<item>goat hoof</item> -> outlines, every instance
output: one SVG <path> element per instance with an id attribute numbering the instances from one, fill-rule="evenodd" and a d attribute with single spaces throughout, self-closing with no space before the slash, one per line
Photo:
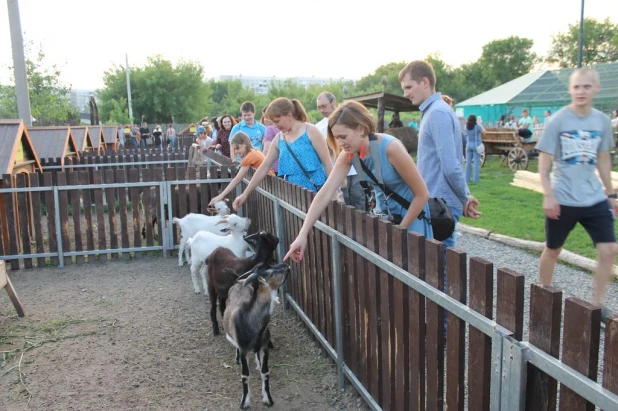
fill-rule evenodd
<path id="1" fill-rule="evenodd" d="M 181 267 L 185 266 L 184 265 L 183 261 L 182 263 L 181 261 L 178 265 Z"/>
<path id="2" fill-rule="evenodd" d="M 273 346 L 272 340 L 269 340 L 268 343 L 268 348 L 270 349 L 274 349 L 274 344 Z"/>
<path id="3" fill-rule="evenodd" d="M 197 295 L 201 294 L 199 293 L 201 292 L 196 290 L 195 293 Z"/>
<path id="4" fill-rule="evenodd" d="M 219 329 L 213 329 L 213 335 L 216 336 L 220 335 L 220 333 Z"/>
<path id="5" fill-rule="evenodd" d="M 263 404 L 269 407 L 272 407 L 274 405 L 274 401 L 270 400 L 262 400 Z"/>

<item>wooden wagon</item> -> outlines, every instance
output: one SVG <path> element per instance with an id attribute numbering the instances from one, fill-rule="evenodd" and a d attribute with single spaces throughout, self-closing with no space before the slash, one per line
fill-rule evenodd
<path id="1" fill-rule="evenodd" d="M 542 133 L 542 129 L 535 129 L 534 133 L 530 141 L 524 141 L 518 134 L 518 130 L 503 128 L 487 128 L 485 136 L 482 137 L 482 141 L 485 147 L 485 152 L 482 156 L 481 163 L 483 167 L 487 155 L 501 155 L 502 161 L 506 162 L 511 170 L 515 171 L 523 169 L 526 170 L 528 166 L 530 157 L 536 154 L 534 148 L 538 140 L 538 136 Z"/>

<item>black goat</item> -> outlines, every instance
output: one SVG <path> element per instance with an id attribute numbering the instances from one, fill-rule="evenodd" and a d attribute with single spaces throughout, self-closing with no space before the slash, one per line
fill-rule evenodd
<path id="1" fill-rule="evenodd" d="M 264 231 L 244 236 L 244 239 L 253 250 L 255 254 L 251 257 L 243 258 L 237 258 L 230 249 L 222 247 L 216 249 L 207 257 L 208 273 L 208 293 L 211 306 L 210 313 L 213 326 L 213 335 L 220 335 L 216 312 L 217 299 L 222 318 L 226 308 L 226 302 L 230 288 L 235 284 L 238 277 L 237 273 L 244 273 L 250 270 L 258 264 L 262 264 L 271 265 L 275 263 L 274 253 L 279 242 L 277 237 Z"/>
<path id="2" fill-rule="evenodd" d="M 233 286 L 229 291 L 228 306 L 224 314 L 223 320 L 227 339 L 237 349 L 236 354 L 237 362 L 239 359 L 242 366 L 241 376 L 243 391 L 240 408 L 245 409 L 249 407 L 250 399 L 249 380 L 249 369 L 246 356 L 251 351 L 255 352 L 257 365 L 260 370 L 262 379 L 262 400 L 265 405 L 270 406 L 274 404 L 269 388 L 269 370 L 268 366 L 270 333 L 268 326 L 276 301 L 275 293 L 287 278 L 290 268 L 287 264 L 283 263 L 271 266 L 259 264 L 239 278 L 239 283 Z M 240 280 L 246 276 L 245 281 Z"/>

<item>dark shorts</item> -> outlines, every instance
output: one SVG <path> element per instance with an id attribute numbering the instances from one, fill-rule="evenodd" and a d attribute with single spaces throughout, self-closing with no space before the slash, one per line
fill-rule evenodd
<path id="1" fill-rule="evenodd" d="M 584 207 L 560 206 L 560 216 L 558 220 L 550 219 L 546 217 L 545 223 L 546 237 L 546 244 L 548 248 L 553 249 L 561 248 L 564 244 L 568 235 L 573 229 L 577 223 L 580 223 L 589 234 L 594 244 L 601 243 L 609 243 L 616 242 L 614 230 L 614 217 L 610 203 L 606 200 L 592 206 Z"/>

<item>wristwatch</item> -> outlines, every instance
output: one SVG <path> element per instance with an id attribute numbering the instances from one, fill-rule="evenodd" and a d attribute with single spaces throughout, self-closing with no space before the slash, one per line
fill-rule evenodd
<path id="1" fill-rule="evenodd" d="M 616 199 L 618 198 L 618 194 L 616 193 L 611 194 L 607 195 L 607 197 L 612 199 Z"/>

